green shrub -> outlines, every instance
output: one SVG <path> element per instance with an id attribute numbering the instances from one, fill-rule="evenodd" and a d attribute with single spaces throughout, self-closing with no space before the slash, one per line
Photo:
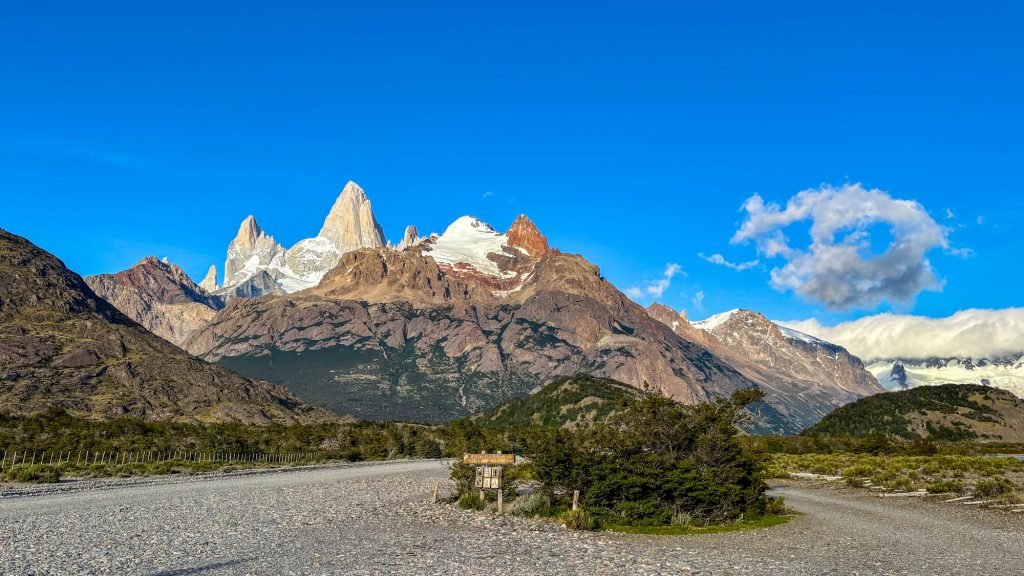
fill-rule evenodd
<path id="1" fill-rule="evenodd" d="M 479 495 L 471 491 L 462 493 L 459 497 L 458 502 L 459 507 L 466 510 L 482 510 L 485 508 L 486 504 L 484 500 L 480 499 Z"/>
<path id="2" fill-rule="evenodd" d="M 543 513 L 550 505 L 550 500 L 549 496 L 540 492 L 522 496 L 515 499 L 506 507 L 505 513 L 516 516 L 535 516 Z"/>
<path id="3" fill-rule="evenodd" d="M 598 524 L 593 516 L 586 510 L 580 508 L 576 510 L 568 510 L 559 515 L 558 521 L 568 528 L 578 530 L 594 530 L 598 528 Z"/>
<path id="4" fill-rule="evenodd" d="M 784 515 L 790 513 L 789 509 L 785 505 L 784 498 L 780 496 L 775 497 L 769 497 L 767 503 L 765 510 L 765 513 L 771 515 Z"/>
<path id="5" fill-rule="evenodd" d="M 913 486 L 913 482 L 911 478 L 905 475 L 904 476 L 900 476 L 886 483 L 885 486 L 890 489 L 897 490 L 910 490 Z"/>
<path id="6" fill-rule="evenodd" d="M 932 483 L 927 486 L 928 491 L 933 494 L 950 493 L 959 493 L 963 491 L 965 485 L 961 481 L 950 479 L 942 480 Z"/>
<path id="7" fill-rule="evenodd" d="M 976 483 L 974 489 L 974 493 L 978 496 L 984 498 L 993 498 L 1013 495 L 1017 490 L 1016 486 L 1011 482 L 1005 478 L 1001 477 L 981 480 Z"/>
<path id="8" fill-rule="evenodd" d="M 6 479 L 13 482 L 36 483 L 58 483 L 61 477 L 61 472 L 58 468 L 48 465 L 24 465 L 18 464 L 6 470 L 5 475 Z"/>
<path id="9" fill-rule="evenodd" d="M 735 424 L 745 403 L 757 398 L 748 391 L 742 391 L 733 398 L 687 407 L 660 396 L 645 396 L 614 413 L 607 421 L 582 430 L 551 429 L 537 430 L 526 441 L 527 455 L 533 463 L 534 476 L 549 493 L 570 494 L 577 489 L 590 514 L 610 524 L 641 525 L 669 525 L 674 515 L 686 513 L 703 525 L 732 521 L 742 516 L 762 514 L 767 503 L 760 461 L 745 450 L 736 438 Z"/>

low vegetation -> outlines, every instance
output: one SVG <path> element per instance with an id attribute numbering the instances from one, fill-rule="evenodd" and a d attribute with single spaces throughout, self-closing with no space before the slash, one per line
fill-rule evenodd
<path id="1" fill-rule="evenodd" d="M 54 411 L 44 415 L 27 417 L 0 415 L 0 451 L 4 464 L 0 471 L 0 481 L 25 482 L 54 482 L 64 477 L 94 477 L 207 472 L 288 465 L 301 465 L 329 460 L 356 461 L 402 458 L 438 458 L 444 455 L 443 446 L 448 442 L 458 454 L 476 443 L 474 431 L 457 427 L 450 434 L 446 429 L 409 424 L 383 423 L 328 423 L 286 426 L 278 425 L 206 424 L 154 422 L 131 419 L 101 421 L 84 419 Z M 19 454 L 17 464 L 11 465 L 15 454 Z M 21 463 L 29 455 L 29 464 Z M 55 456 L 58 464 L 50 465 Z"/>
<path id="2" fill-rule="evenodd" d="M 907 440 L 926 439 L 933 441 L 957 441 L 970 440 L 997 441 L 1001 440 L 1024 441 L 1024 431 L 1020 430 L 1020 424 L 1024 423 L 1024 402 L 1008 391 L 979 385 L 950 385 L 924 386 L 902 391 L 873 395 L 839 408 L 803 433 L 808 436 L 859 437 L 881 434 Z"/>
<path id="3" fill-rule="evenodd" d="M 737 436 L 736 422 L 744 416 L 743 408 L 761 397 L 758 391 L 742 391 L 729 398 L 689 407 L 660 396 L 642 394 L 619 404 L 603 418 L 582 427 L 574 417 L 571 425 L 558 425 L 557 419 L 548 420 L 549 425 L 515 428 L 506 433 L 507 443 L 527 457 L 529 464 L 507 468 L 503 497 L 509 514 L 551 517 L 571 528 L 584 529 L 603 527 L 706 527 L 760 519 L 782 507 L 767 496 L 758 460 L 746 451 Z M 472 467 L 456 464 L 452 471 L 462 507 L 475 509 L 479 504 Z M 571 509 L 572 493 L 578 493 L 578 510 Z M 553 414 L 553 410 L 545 408 L 534 413 Z M 520 488 L 528 486 L 525 494 L 519 497 Z"/>
<path id="4" fill-rule="evenodd" d="M 611 379 L 579 374 L 573 376 L 556 379 L 538 391 L 525 398 L 508 401 L 476 417 L 474 421 L 484 427 L 507 428 L 538 426 L 551 427 L 584 427 L 607 420 L 610 415 L 641 395 L 641 390 Z"/>
<path id="5" fill-rule="evenodd" d="M 1012 504 L 1020 499 L 1018 494 L 1024 486 L 1024 461 L 1006 457 L 946 455 L 910 456 L 834 453 L 830 454 L 772 454 L 767 457 L 766 476 L 776 478 L 789 478 L 792 473 L 802 472 L 832 476 L 842 476 L 851 486 L 861 486 L 865 484 L 894 491 L 926 490 L 933 493 L 969 493 L 985 497 L 996 496 Z"/>

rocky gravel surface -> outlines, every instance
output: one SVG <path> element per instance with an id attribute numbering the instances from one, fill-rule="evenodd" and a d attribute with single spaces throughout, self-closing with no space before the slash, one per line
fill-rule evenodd
<path id="1" fill-rule="evenodd" d="M 448 474 L 440 461 L 420 461 L 310 468 L 285 471 L 123 481 L 93 481 L 38 489 L 0 490 L 0 574 L 224 575 L 229 574 L 476 574 L 655 574 L 1016 575 L 1024 573 L 1024 519 L 1020 515 L 910 499 L 881 499 L 865 492 L 794 484 L 775 488 L 791 506 L 805 513 L 786 525 L 755 531 L 684 537 L 658 537 L 569 531 L 550 523 L 469 512 L 430 503 L 430 488 Z"/>

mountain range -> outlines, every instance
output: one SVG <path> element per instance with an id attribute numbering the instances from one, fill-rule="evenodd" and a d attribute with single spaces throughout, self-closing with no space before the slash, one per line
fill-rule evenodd
<path id="1" fill-rule="evenodd" d="M 868 369 L 886 390 L 903 390 L 920 386 L 948 384 L 972 384 L 998 387 L 1024 397 L 1024 311 L 1021 307 L 999 310 L 967 309 L 943 318 L 929 318 L 888 314 L 871 316 L 829 327 L 812 320 L 784 323 L 788 326 L 843 345 L 863 359 Z"/>
<path id="2" fill-rule="evenodd" d="M 308 405 L 282 387 L 245 378 L 217 365 L 196 358 L 150 332 L 96 294 L 82 278 L 66 268 L 60 260 L 19 236 L 0 229 L 0 410 L 13 414 L 38 414 L 57 409 L 78 416 L 106 419 L 128 416 L 153 420 L 169 420 L 239 422 L 256 424 L 308 422 L 332 418 L 326 411 Z M 213 302 L 202 290 L 189 289 L 194 285 L 176 268 L 149 258 L 118 278 L 94 278 L 94 283 L 109 288 L 118 303 L 135 314 L 142 310 L 138 301 L 152 299 L 150 310 L 160 310 L 146 317 L 167 333 L 175 336 L 184 325 L 175 314 L 193 318 L 192 299 Z"/>
<path id="3" fill-rule="evenodd" d="M 887 390 L 905 390 L 913 387 L 954 383 L 959 384 L 977 384 L 1005 389 L 1019 396 L 1024 396 L 1024 353 L 993 358 L 949 357 L 880 359 L 871 361 L 867 367 Z"/>
<path id="4" fill-rule="evenodd" d="M 387 243 L 364 190 L 349 181 L 333 205 L 318 235 L 285 249 L 248 217 L 228 246 L 223 278 L 218 282 L 215 266 L 197 286 L 172 265 L 149 259 L 122 273 L 88 278 L 96 291 L 138 322 L 192 354 L 250 377 L 280 384 L 309 401 L 355 417 L 438 422 L 484 410 L 509 398 L 526 396 L 556 378 L 585 373 L 656 391 L 688 403 L 729 395 L 737 389 L 759 387 L 767 393 L 764 401 L 754 406 L 753 432 L 799 432 L 838 406 L 883 390 L 861 362 L 841 347 L 778 326 L 752 311 L 737 311 L 696 324 L 665 306 L 640 307 L 604 278 L 599 269 L 581 256 L 557 251 L 528 217 L 520 215 L 504 233 L 470 215 L 458 218 L 442 233 L 423 237 L 410 225 L 397 245 Z"/>

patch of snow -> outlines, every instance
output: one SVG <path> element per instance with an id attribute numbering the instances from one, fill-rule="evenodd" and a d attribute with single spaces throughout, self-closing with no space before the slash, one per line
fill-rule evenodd
<path id="1" fill-rule="evenodd" d="M 507 241 L 507 236 L 497 232 L 489 225 L 472 216 L 463 216 L 451 224 L 436 240 L 426 253 L 432 257 L 439 263 L 449 264 L 453 267 L 457 264 L 468 264 L 480 272 L 492 276 L 503 276 L 496 262 L 488 258 L 488 254 L 503 254 Z"/>
<path id="2" fill-rule="evenodd" d="M 735 313 L 739 312 L 738 308 L 714 315 L 704 320 L 693 322 L 692 326 L 702 330 L 711 331 L 729 320 Z"/>
<path id="3" fill-rule="evenodd" d="M 803 341 L 804 342 L 814 344 L 829 344 L 824 341 L 804 333 L 776 324 L 780 330 L 786 337 Z"/>
<path id="4" fill-rule="evenodd" d="M 316 286 L 319 282 L 320 278 L 313 279 L 311 278 L 306 278 L 284 277 L 276 281 L 278 286 L 282 288 L 285 292 L 290 293 L 296 292 L 302 290 Z"/>

